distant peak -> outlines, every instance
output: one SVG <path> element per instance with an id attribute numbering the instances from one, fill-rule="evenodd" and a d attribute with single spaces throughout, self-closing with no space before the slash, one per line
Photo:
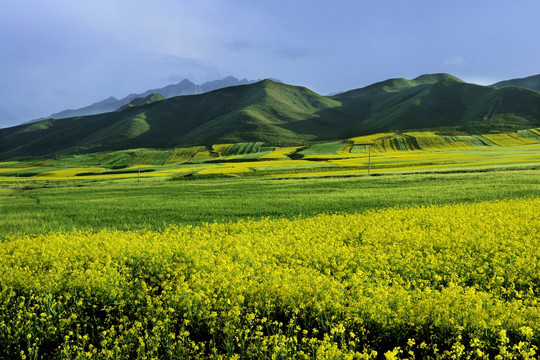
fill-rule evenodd
<path id="1" fill-rule="evenodd" d="M 184 79 L 177 84 L 195 84 L 186 78 Z"/>
<path id="2" fill-rule="evenodd" d="M 433 74 L 424 74 L 417 77 L 412 80 L 415 82 L 421 84 L 429 84 L 447 80 L 451 81 L 462 82 L 464 81 L 452 75 L 445 73 L 435 73 Z"/>
<path id="3" fill-rule="evenodd" d="M 267 79 L 269 78 L 261 80 L 258 83 L 265 87 L 269 86 L 273 86 L 277 84 L 276 82 L 271 79 Z"/>

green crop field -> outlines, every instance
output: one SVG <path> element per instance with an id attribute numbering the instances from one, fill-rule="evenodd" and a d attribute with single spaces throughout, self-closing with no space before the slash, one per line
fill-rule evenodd
<path id="1" fill-rule="evenodd" d="M 408 206 L 469 202 L 513 198 L 540 197 L 540 178 L 538 170 L 522 170 L 456 174 L 423 174 L 419 175 L 275 180 L 252 177 L 243 179 L 233 178 L 220 178 L 192 181 L 135 183 L 88 183 L 81 185 L 76 182 L 66 180 L 44 186 L 40 181 L 19 187 L 1 187 L 0 199 L 1 209 L 0 235 L 5 236 L 20 233 L 37 233 L 78 229 L 90 230 L 103 228 L 128 230 L 145 228 L 160 230 L 171 224 L 186 224 L 195 225 L 215 221 L 236 221 L 243 218 L 282 217 L 312 216 L 324 212 L 343 212 L 352 213 L 397 206 Z"/>

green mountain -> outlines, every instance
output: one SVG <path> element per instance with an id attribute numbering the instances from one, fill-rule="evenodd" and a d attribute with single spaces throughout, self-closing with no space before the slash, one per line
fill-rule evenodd
<path id="1" fill-rule="evenodd" d="M 374 84 L 362 89 L 353 90 L 339 95 L 333 98 L 342 101 L 344 110 L 351 117 L 357 116 L 357 121 L 353 131 L 366 133 L 393 130 L 414 130 L 461 131 L 475 134 L 522 129 L 530 125 L 540 124 L 540 94 L 534 91 L 518 88 L 510 88 L 496 89 L 489 87 L 466 83 L 450 75 L 442 74 L 434 75 L 424 75 L 412 80 L 394 79 Z"/>
<path id="2" fill-rule="evenodd" d="M 540 91 L 540 74 L 538 75 L 530 76 L 528 77 L 508 80 L 499 82 L 492 85 L 492 86 L 500 88 L 507 87 L 520 87 Z"/>
<path id="3" fill-rule="evenodd" d="M 240 80 L 230 76 L 223 79 L 207 82 L 199 85 L 195 84 L 187 79 L 175 84 L 171 84 L 161 88 L 147 90 L 142 93 L 136 94 L 130 94 L 123 98 L 117 99 L 112 96 L 106 99 L 81 108 L 66 110 L 53 114 L 48 117 L 57 119 L 98 114 L 115 111 L 126 105 L 136 98 L 144 98 L 155 93 L 163 95 L 166 98 L 183 95 L 188 95 L 199 94 L 226 87 L 253 83 L 256 81 L 244 79 Z M 31 120 L 30 123 L 45 119 L 45 118 Z"/>
<path id="4" fill-rule="evenodd" d="M 393 130 L 431 130 L 449 132 L 484 133 L 540 127 L 540 93 L 528 89 L 509 87 L 500 89 L 470 84 L 446 74 L 421 75 L 413 80 L 392 79 L 330 97 L 320 95 L 306 88 L 266 80 L 252 84 L 225 88 L 199 95 L 181 96 L 131 107 L 115 112 L 89 116 L 63 119 L 51 119 L 0 130 L 0 152 L 3 159 L 24 156 L 32 157 L 55 154 L 84 153 L 135 148 L 157 148 L 259 141 L 271 145 L 304 144 L 310 142 L 342 139 L 377 132 Z"/>

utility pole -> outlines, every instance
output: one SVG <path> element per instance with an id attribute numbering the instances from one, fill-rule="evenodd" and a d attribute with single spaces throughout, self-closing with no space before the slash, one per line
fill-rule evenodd
<path id="1" fill-rule="evenodd" d="M 368 149 L 368 176 L 370 175 L 371 161 L 371 145 L 367 145 L 369 146 Z"/>

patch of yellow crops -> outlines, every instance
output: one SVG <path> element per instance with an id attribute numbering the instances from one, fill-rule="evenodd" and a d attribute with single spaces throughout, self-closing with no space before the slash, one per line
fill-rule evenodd
<path id="1" fill-rule="evenodd" d="M 219 166 L 213 167 L 199 171 L 198 174 L 202 175 L 221 174 L 234 174 L 238 173 L 251 172 L 251 170 L 246 166 L 242 164 L 232 164 L 229 166 L 230 165 L 224 166 Z"/>
<path id="2" fill-rule="evenodd" d="M 20 168 L 0 168 L 0 173 L 5 172 L 11 172 L 22 171 L 32 169 L 35 167 L 22 167 Z"/>
<path id="3" fill-rule="evenodd" d="M 448 142 L 449 146 L 452 147 L 461 149 L 466 148 L 471 148 L 472 146 L 471 144 L 465 141 L 451 141 L 453 142 Z"/>
<path id="4" fill-rule="evenodd" d="M 442 137 L 432 132 L 408 132 L 403 135 L 413 138 L 422 150 L 442 149 L 446 149 L 449 147 L 449 143 Z"/>
<path id="5" fill-rule="evenodd" d="M 75 176 L 82 173 L 94 172 L 105 171 L 106 169 L 102 167 L 94 167 L 90 168 L 71 168 L 49 171 L 47 171 L 37 175 L 38 177 L 59 178 L 67 178 Z"/>
<path id="6" fill-rule="evenodd" d="M 217 153 L 218 153 L 219 156 L 224 156 L 227 151 L 232 145 L 233 144 L 215 144 L 217 145 L 213 145 L 213 151 Z"/>
<path id="7" fill-rule="evenodd" d="M 392 133 L 385 133 L 353 138 L 350 139 L 356 144 L 362 144 L 373 143 L 371 151 L 377 153 L 381 153 L 408 150 L 412 150 L 416 151 L 421 150 L 443 150 L 473 148 L 474 146 L 465 140 L 460 140 L 454 141 L 438 135 L 433 132 L 407 132 L 399 135 Z M 483 135 L 484 138 L 497 145 L 506 146 L 514 146 L 539 143 L 537 140 L 524 137 L 516 133 L 505 133 L 503 134 L 497 134 Z M 476 146 L 480 146 L 481 142 L 479 142 L 474 137 L 468 136 L 467 138 L 475 141 Z"/>
<path id="8" fill-rule="evenodd" d="M 209 158 L 212 157 L 210 151 L 199 151 L 192 157 L 195 159 L 205 158 Z"/>
<path id="9" fill-rule="evenodd" d="M 162 170 L 158 171 L 158 173 L 162 174 L 166 174 L 168 175 L 176 173 L 187 172 L 195 171 L 211 167 L 212 166 L 204 165 L 198 166 L 177 168 Z M 218 166 L 220 165 L 216 165 L 214 166 Z"/>
<path id="10" fill-rule="evenodd" d="M 511 146 L 527 144 L 534 144 L 539 142 L 533 139 L 527 138 L 521 136 L 516 133 L 504 133 L 502 134 L 496 134 L 482 135 L 487 139 L 498 145 L 505 146 Z"/>
<path id="11" fill-rule="evenodd" d="M 391 136 L 395 133 L 380 133 L 376 134 L 368 135 L 365 136 L 355 137 L 348 139 L 354 142 L 354 144 L 370 144 L 372 143 L 376 140 L 387 137 Z"/>
<path id="12" fill-rule="evenodd" d="M 358 166 L 367 167 L 368 163 L 368 159 L 366 155 L 364 157 L 356 159 L 350 159 L 330 160 L 328 161 L 329 163 L 338 165 L 343 166 Z M 374 158 L 372 158 L 373 162 Z"/>
<path id="13" fill-rule="evenodd" d="M 259 158 L 264 159 L 288 159 L 287 155 L 291 154 L 302 147 L 298 146 L 296 147 L 278 147 L 270 153 L 262 156 Z"/>
<path id="14" fill-rule="evenodd" d="M 540 130 L 538 129 L 528 129 L 531 131 L 537 134 L 538 135 L 540 135 Z"/>
<path id="15" fill-rule="evenodd" d="M 312 162 L 305 160 L 292 160 L 288 159 L 290 160 L 266 160 L 260 161 L 243 163 L 248 166 L 253 167 L 277 167 L 282 166 L 287 167 L 297 165 L 304 165 L 309 164 Z"/>
<path id="16" fill-rule="evenodd" d="M 395 139 L 392 137 L 388 138 L 382 139 L 381 140 L 377 140 L 371 147 L 372 152 L 390 152 L 401 151 L 400 148 L 396 147 Z"/>
<path id="17" fill-rule="evenodd" d="M 0 359 L 37 358 L 121 359 L 248 358 L 256 359 L 323 358 L 367 359 L 374 358 L 484 358 L 532 358 L 540 343 L 540 198 L 479 203 L 382 210 L 356 214 L 323 214 L 309 219 L 244 221 L 233 223 L 210 223 L 200 227 L 170 227 L 163 231 L 77 231 L 5 238 L 0 244 Z"/>

